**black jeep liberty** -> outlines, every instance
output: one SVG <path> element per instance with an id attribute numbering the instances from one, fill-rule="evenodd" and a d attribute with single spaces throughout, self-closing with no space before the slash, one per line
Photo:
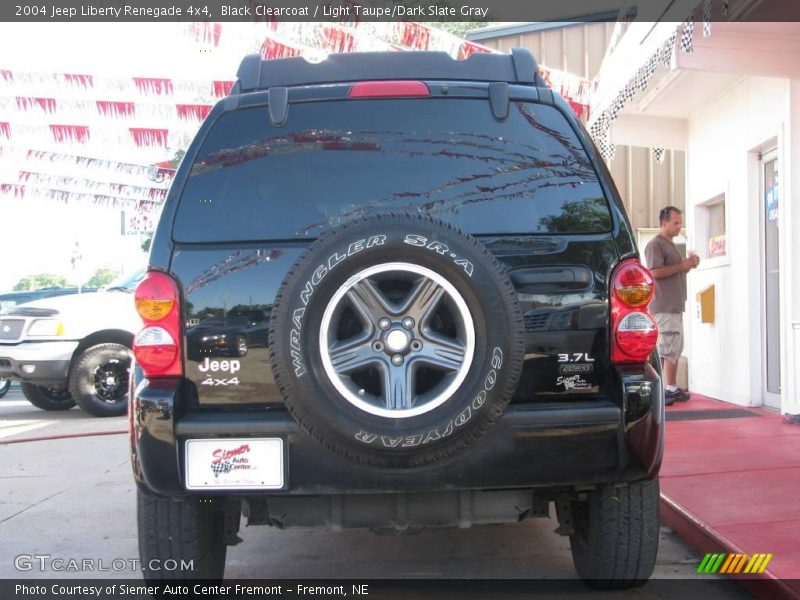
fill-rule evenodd
<path id="1" fill-rule="evenodd" d="M 266 61 L 255 55 L 243 59 L 232 94 L 215 105 L 187 152 L 171 188 L 152 244 L 149 272 L 135 294 L 144 327 L 136 337 L 130 412 L 132 461 L 137 484 L 140 553 L 145 569 L 151 559 L 191 560 L 194 569 L 180 573 L 146 570 L 145 577 L 223 577 L 227 545 L 235 544 L 242 515 L 250 525 L 410 530 L 513 522 L 556 514 L 561 535 L 569 535 L 577 574 L 597 587 L 627 588 L 645 582 L 654 568 L 659 536 L 658 477 L 663 445 L 664 402 L 655 347 L 657 328 L 647 309 L 655 285 L 641 264 L 630 225 L 607 168 L 567 103 L 543 83 L 532 54 L 515 48 L 509 55 L 481 54 L 460 62 L 436 52 L 341 54 L 314 65 L 301 58 Z M 265 342 L 233 353 L 224 326 L 217 332 L 208 324 L 256 311 L 270 318 Z"/>

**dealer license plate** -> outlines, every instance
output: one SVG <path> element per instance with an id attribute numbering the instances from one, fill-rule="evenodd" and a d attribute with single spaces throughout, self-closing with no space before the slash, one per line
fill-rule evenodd
<path id="1" fill-rule="evenodd" d="M 186 489 L 279 489 L 284 487 L 284 444 L 282 438 L 259 438 L 233 439 L 190 439 L 185 442 L 186 472 Z"/>

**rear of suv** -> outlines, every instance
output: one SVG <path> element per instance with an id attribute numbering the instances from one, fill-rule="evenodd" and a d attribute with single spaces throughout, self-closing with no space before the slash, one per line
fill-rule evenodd
<path id="1" fill-rule="evenodd" d="M 569 535 L 577 574 L 597 587 L 625 588 L 643 583 L 652 574 L 658 545 L 658 476 L 663 446 L 664 401 L 655 347 L 656 325 L 646 310 L 655 286 L 641 263 L 624 209 L 605 165 L 566 102 L 544 84 L 531 53 L 516 48 L 508 55 L 476 55 L 462 62 L 435 52 L 333 55 L 316 65 L 299 58 L 265 61 L 259 56 L 244 57 L 232 93 L 213 108 L 178 169 L 152 244 L 149 271 L 135 295 L 144 326 L 135 339 L 130 418 L 132 459 L 137 482 L 140 552 L 148 579 L 163 575 L 146 567 L 152 560 L 181 559 L 192 564 L 185 577 L 223 577 L 226 546 L 235 544 L 242 515 L 248 525 L 396 530 L 515 522 L 556 513 L 559 534 Z M 264 342 L 241 347 L 230 339 L 229 315 L 268 315 Z"/>

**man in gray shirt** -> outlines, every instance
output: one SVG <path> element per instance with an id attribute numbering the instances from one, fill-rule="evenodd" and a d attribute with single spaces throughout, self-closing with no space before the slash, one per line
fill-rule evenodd
<path id="1" fill-rule="evenodd" d="M 684 401 L 689 399 L 689 393 L 678 388 L 676 384 L 677 365 L 683 349 L 683 315 L 686 299 L 686 273 L 699 265 L 699 256 L 692 254 L 684 260 L 672 239 L 679 234 L 683 224 L 682 213 L 677 207 L 667 206 L 659 214 L 660 232 L 646 245 L 645 254 L 648 267 L 656 281 L 655 294 L 649 308 L 654 317 L 659 329 L 657 347 L 662 360 L 664 378 L 666 385 L 665 398 L 668 405 L 676 401 Z"/>

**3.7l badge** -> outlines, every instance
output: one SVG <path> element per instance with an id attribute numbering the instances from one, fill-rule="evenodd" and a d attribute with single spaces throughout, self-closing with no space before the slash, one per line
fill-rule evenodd
<path id="1" fill-rule="evenodd" d="M 573 353 L 569 354 L 565 353 L 563 354 L 558 354 L 558 371 L 559 375 L 564 375 L 587 374 L 593 373 L 595 360 L 589 353 Z"/>

